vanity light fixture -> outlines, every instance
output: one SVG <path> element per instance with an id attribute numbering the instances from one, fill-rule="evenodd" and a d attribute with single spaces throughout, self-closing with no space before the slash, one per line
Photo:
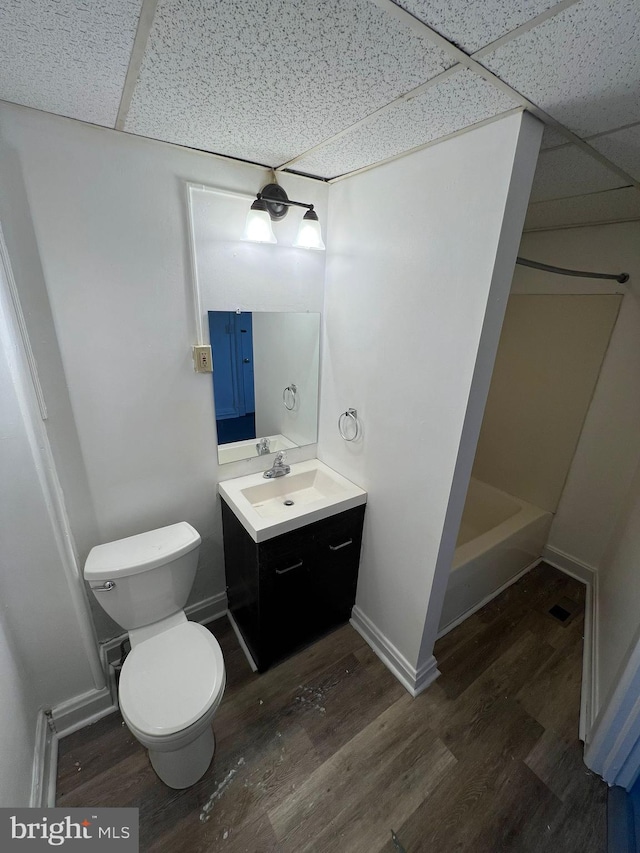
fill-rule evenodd
<path id="1" fill-rule="evenodd" d="M 275 244 L 277 241 L 272 229 L 271 218 L 267 209 L 266 202 L 258 197 L 253 203 L 247 215 L 244 232 L 243 239 L 258 242 Z"/>
<path id="2" fill-rule="evenodd" d="M 325 245 L 322 239 L 321 227 L 317 215 L 313 209 L 309 209 L 304 215 L 299 227 L 297 235 L 293 245 L 297 247 L 320 250 L 325 250 Z"/>
<path id="3" fill-rule="evenodd" d="M 256 197 L 247 216 L 244 234 L 244 239 L 260 242 L 271 243 L 277 243 L 271 224 L 272 221 L 278 221 L 286 216 L 290 206 L 306 208 L 306 212 L 303 217 L 293 246 L 303 248 L 321 250 L 325 249 L 319 220 L 313 205 L 289 199 L 284 189 L 276 183 L 270 183 L 263 187 Z"/>

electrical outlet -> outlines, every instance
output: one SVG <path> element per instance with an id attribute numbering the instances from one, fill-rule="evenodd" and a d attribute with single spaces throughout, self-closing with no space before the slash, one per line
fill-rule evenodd
<path id="1" fill-rule="evenodd" d="M 207 345 L 193 346 L 193 352 L 194 368 L 197 373 L 210 373 L 213 371 L 212 362 L 211 346 Z"/>

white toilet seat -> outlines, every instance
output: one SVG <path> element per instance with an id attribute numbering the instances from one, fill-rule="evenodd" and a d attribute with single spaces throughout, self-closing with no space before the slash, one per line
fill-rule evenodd
<path id="1" fill-rule="evenodd" d="M 137 644 L 127 657 L 122 669 L 119 686 L 120 709 L 125 721 L 136 737 L 151 748 L 162 749 L 163 744 L 177 746 L 177 742 L 197 736 L 199 728 L 209 723 L 222 698 L 226 681 L 222 652 L 216 638 L 200 624 L 186 621 Z"/>

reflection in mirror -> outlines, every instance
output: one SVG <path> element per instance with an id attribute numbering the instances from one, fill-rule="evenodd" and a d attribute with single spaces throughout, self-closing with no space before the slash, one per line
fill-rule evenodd
<path id="1" fill-rule="evenodd" d="M 315 313 L 269 312 L 234 312 L 208 311 L 213 363 L 213 385 L 218 443 L 218 462 L 223 464 L 314 443 L 317 438 L 319 345 L 320 314 Z"/>

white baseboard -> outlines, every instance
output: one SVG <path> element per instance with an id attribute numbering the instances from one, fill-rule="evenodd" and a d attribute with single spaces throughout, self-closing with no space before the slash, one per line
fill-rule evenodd
<path id="1" fill-rule="evenodd" d="M 49 725 L 49 720 L 44 710 L 40 710 L 37 718 L 31 789 L 29 807 L 34 808 L 45 808 L 55 805 L 55 792 L 56 782 L 58 738 Z"/>
<path id="2" fill-rule="evenodd" d="M 414 698 L 423 691 L 440 675 L 435 658 L 432 656 L 417 669 L 410 664 L 405 657 L 358 607 L 354 605 L 350 623 L 397 679 Z"/>
<path id="3" fill-rule="evenodd" d="M 227 616 L 241 648 L 244 653 L 252 672 L 257 672 L 257 666 L 249 649 L 231 611 L 227 611 Z"/>
<path id="4" fill-rule="evenodd" d="M 415 687 L 409 691 L 414 698 L 429 687 L 440 675 L 435 657 L 432 655 L 416 670 Z"/>
<path id="5" fill-rule="evenodd" d="M 558 549 L 545 544 L 542 554 L 542 559 L 554 567 L 568 575 L 586 584 L 591 584 L 594 578 L 597 574 L 597 569 Z"/>
<path id="6" fill-rule="evenodd" d="M 109 689 L 91 691 L 59 705 L 50 712 L 40 711 L 37 720 L 30 801 L 29 805 L 33 808 L 55 807 L 56 793 L 58 746 L 60 738 L 88 725 L 115 710 Z"/>
<path id="7" fill-rule="evenodd" d="M 543 559 L 552 566 L 586 585 L 584 636 L 579 735 L 579 739 L 588 744 L 599 707 L 598 682 L 598 592 L 599 586 L 597 569 L 562 551 L 547 545 L 543 550 Z"/>
<path id="8" fill-rule="evenodd" d="M 484 598 L 478 603 L 448 624 L 438 632 L 437 639 L 440 639 L 464 622 L 467 619 L 519 580 L 526 574 L 540 564 L 543 558 L 538 558 L 507 581 L 496 590 Z"/>
<path id="9" fill-rule="evenodd" d="M 228 606 L 226 592 L 222 592 L 197 603 L 190 605 L 185 608 L 185 612 L 188 618 L 201 624 L 206 624 L 219 618 L 227 614 Z"/>
<path id="10" fill-rule="evenodd" d="M 582 679 L 579 736 L 585 745 L 589 743 L 590 737 L 599 708 L 598 671 L 598 592 L 599 586 L 597 573 L 595 573 L 592 582 L 587 584 L 587 591 L 585 603 L 584 641 Z"/>
<path id="11" fill-rule="evenodd" d="M 55 807 L 56 803 L 57 770 L 58 756 L 58 746 L 59 738 L 55 733 L 51 732 L 51 736 L 48 745 L 47 753 L 45 757 L 45 766 L 46 770 L 44 778 L 43 798 L 42 807 Z"/>
<path id="12" fill-rule="evenodd" d="M 80 729 L 97 721 L 118 709 L 110 686 L 100 690 L 92 690 L 73 698 L 54 707 L 51 712 L 55 731 L 58 737 L 64 737 Z"/>

